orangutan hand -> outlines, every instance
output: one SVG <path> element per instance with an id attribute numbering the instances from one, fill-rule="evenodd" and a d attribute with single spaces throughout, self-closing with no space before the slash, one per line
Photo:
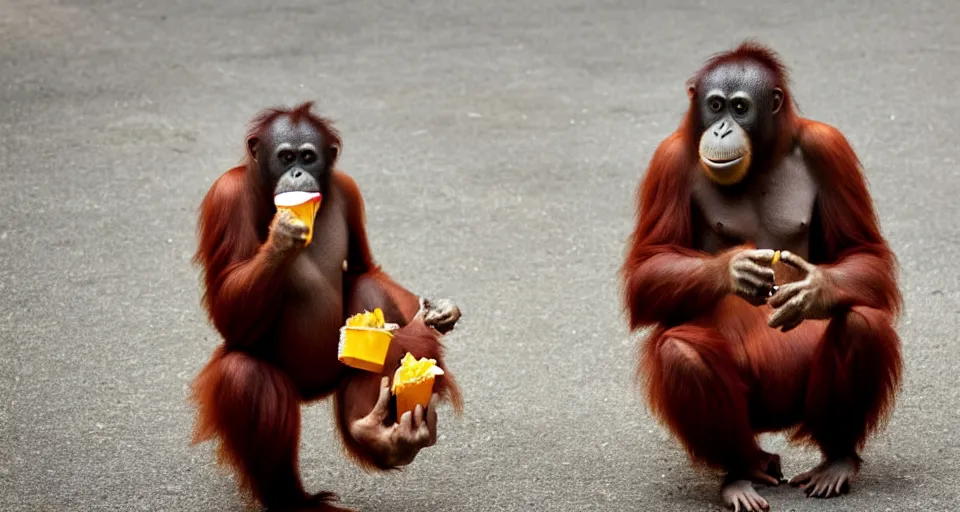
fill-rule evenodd
<path id="1" fill-rule="evenodd" d="M 757 250 L 746 249 L 735 253 L 729 261 L 729 270 L 734 293 L 755 305 L 764 304 L 774 285 L 774 270 L 770 267 L 775 251 L 767 249 Z"/>
<path id="2" fill-rule="evenodd" d="M 384 425 L 388 412 L 391 394 L 388 377 L 383 377 L 378 400 L 371 413 L 352 424 L 349 431 L 353 438 L 370 449 L 378 463 L 385 467 L 396 467 L 411 464 L 421 449 L 436 444 L 437 409 L 438 395 L 434 394 L 426 410 L 419 404 L 414 411 L 404 413 L 399 422 L 389 426 Z"/>
<path id="3" fill-rule="evenodd" d="M 815 265 L 788 251 L 782 251 L 781 260 L 805 273 L 804 279 L 781 286 L 767 303 L 775 310 L 768 320 L 768 326 L 775 328 L 780 328 L 784 333 L 798 326 L 804 319 L 823 319 L 830 318 L 834 304 L 832 299 L 831 284 L 823 271 Z"/>

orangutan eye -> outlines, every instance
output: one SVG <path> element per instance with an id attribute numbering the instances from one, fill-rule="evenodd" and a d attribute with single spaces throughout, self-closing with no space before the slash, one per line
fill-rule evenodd
<path id="1" fill-rule="evenodd" d="M 300 157 L 303 162 L 308 164 L 313 162 L 317 159 L 317 154 L 313 151 L 309 149 L 306 149 L 301 151 Z"/>
<path id="2" fill-rule="evenodd" d="M 289 164 L 293 162 L 296 158 L 296 154 L 291 150 L 284 149 L 286 150 L 282 150 L 278 153 L 278 157 L 283 164 Z"/>
<path id="3" fill-rule="evenodd" d="M 744 115 L 749 109 L 747 104 L 744 100 L 738 99 L 732 103 L 732 107 L 734 111 L 737 115 Z"/>
<path id="4" fill-rule="evenodd" d="M 724 105 L 722 100 L 719 98 L 715 98 L 710 101 L 710 108 L 712 112 L 717 113 L 722 110 Z"/>

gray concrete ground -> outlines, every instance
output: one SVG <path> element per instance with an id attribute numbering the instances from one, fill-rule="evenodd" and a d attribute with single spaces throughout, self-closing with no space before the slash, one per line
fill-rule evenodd
<path id="1" fill-rule="evenodd" d="M 957 169 L 960 66 L 960 3 L 934 0 L 841 2 L 558 0 L 458 2 L 365 0 L 350 2 L 0 0 L 0 509 L 14 511 L 108 510 L 191 511 L 242 510 L 231 479 L 215 468 L 210 446 L 188 447 L 192 413 L 185 400 L 187 386 L 218 342 L 199 308 L 197 270 L 190 265 L 197 204 L 214 178 L 241 158 L 244 123 L 261 107 L 315 98 L 344 134 L 343 167 L 355 176 L 366 196 L 374 251 L 401 282 L 427 295 L 455 297 L 466 315 L 450 341 L 450 362 L 466 390 L 467 412 L 459 421 L 443 410 L 440 443 L 401 475 L 367 475 L 345 461 L 337 447 L 326 403 L 306 411 L 301 466 L 310 489 L 336 489 L 346 502 L 371 511 L 476 510 L 715 510 L 717 479 L 692 470 L 678 448 L 650 418 L 632 383 L 634 347 L 620 317 L 615 275 L 632 220 L 632 193 L 654 146 L 676 126 L 685 104 L 684 81 L 708 55 L 752 36 L 774 46 L 790 64 L 802 113 L 844 130 L 864 160 L 885 231 L 900 256 L 907 310 L 901 327 L 907 366 L 905 389 L 889 428 L 866 450 L 867 463 L 852 496 L 830 501 L 809 500 L 790 487 L 764 491 L 775 510 L 953 510 L 959 504 L 960 272 L 951 256 L 960 253 L 960 181 Z M 787 474 L 815 464 L 818 455 L 769 436 L 763 444 L 782 453 Z"/>

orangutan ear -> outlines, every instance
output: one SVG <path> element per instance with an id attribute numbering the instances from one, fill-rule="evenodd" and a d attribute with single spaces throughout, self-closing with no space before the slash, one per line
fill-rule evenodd
<path id="1" fill-rule="evenodd" d="M 332 167 L 336 162 L 340 154 L 340 146 L 335 144 L 331 144 L 327 149 L 326 154 L 326 159 L 327 165 Z"/>
<path id="2" fill-rule="evenodd" d="M 784 94 L 782 89 L 778 88 L 774 88 L 773 93 L 773 109 L 772 113 L 774 114 L 778 113 L 782 106 L 783 102 L 783 98 Z"/>
<path id="3" fill-rule="evenodd" d="M 257 159 L 257 151 L 259 147 L 260 143 L 259 137 L 252 136 L 247 139 L 247 148 L 251 157 L 256 161 Z"/>

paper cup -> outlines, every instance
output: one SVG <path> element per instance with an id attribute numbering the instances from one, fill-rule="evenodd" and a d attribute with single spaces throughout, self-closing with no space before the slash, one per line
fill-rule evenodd
<path id="1" fill-rule="evenodd" d="M 393 335 L 392 331 L 399 327 L 394 324 L 386 324 L 384 328 L 358 327 L 345 326 L 340 329 L 340 340 L 338 348 L 338 360 L 347 366 L 371 372 L 381 373 Z"/>
<path id="2" fill-rule="evenodd" d="M 392 391 L 396 397 L 397 409 L 397 422 L 408 411 L 414 411 L 418 404 L 425 408 L 429 405 L 432 394 L 436 376 L 444 374 L 443 369 L 436 365 L 436 360 L 422 357 L 418 360 L 409 351 L 403 358 L 400 365 L 394 373 Z"/>
<path id="3" fill-rule="evenodd" d="M 425 410 L 429 404 L 432 395 L 435 379 L 432 375 L 418 382 L 404 385 L 398 391 L 396 395 L 397 411 L 397 421 L 399 421 L 403 414 L 408 411 L 413 411 L 419 403 Z"/>
<path id="4" fill-rule="evenodd" d="M 315 192 L 303 192 L 295 191 L 278 194 L 274 199 L 278 209 L 285 209 L 291 211 L 298 219 L 306 224 L 308 228 L 306 243 L 308 246 L 312 240 L 315 217 L 321 202 L 322 194 Z"/>

